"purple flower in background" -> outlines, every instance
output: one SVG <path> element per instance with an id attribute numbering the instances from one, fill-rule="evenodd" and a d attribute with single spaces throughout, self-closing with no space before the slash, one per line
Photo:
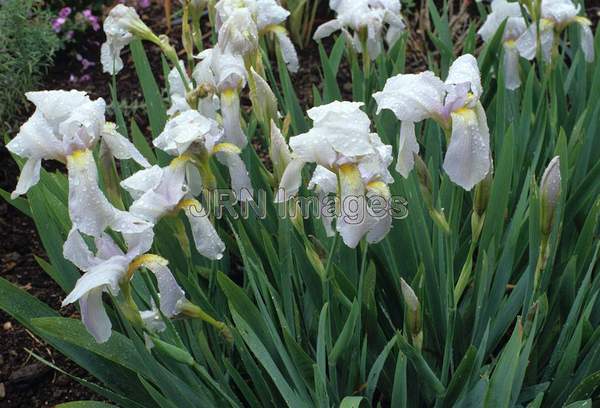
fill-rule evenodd
<path id="1" fill-rule="evenodd" d="M 70 7 L 63 7 L 59 12 L 59 17 L 61 17 L 65 19 L 71 14 L 72 10 Z"/>
<path id="2" fill-rule="evenodd" d="M 96 63 L 89 60 L 84 57 L 80 54 L 78 54 L 77 53 L 76 58 L 82 65 L 82 70 L 86 70 L 90 67 L 92 67 L 96 65 Z"/>
<path id="3" fill-rule="evenodd" d="M 71 40 L 74 36 L 74 32 L 75 31 L 71 30 L 67 32 L 65 36 L 67 40 Z"/>
<path id="4" fill-rule="evenodd" d="M 139 7 L 144 8 L 146 8 L 150 6 L 151 2 L 151 0 L 138 0 L 138 3 Z"/>
<path id="5" fill-rule="evenodd" d="M 98 31 L 100 29 L 100 25 L 98 17 L 94 15 L 90 8 L 83 10 L 82 14 L 89 23 L 91 24 L 94 31 Z"/>
<path id="6" fill-rule="evenodd" d="M 52 21 L 52 27 L 55 32 L 60 32 L 62 27 L 65 23 L 66 22 L 66 18 L 64 17 L 58 17 Z"/>

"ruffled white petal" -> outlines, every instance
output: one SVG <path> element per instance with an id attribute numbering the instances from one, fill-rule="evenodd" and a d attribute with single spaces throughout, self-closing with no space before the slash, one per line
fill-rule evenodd
<path id="1" fill-rule="evenodd" d="M 275 0 L 256 0 L 256 21 L 259 31 L 271 25 L 275 25 L 283 23 L 287 19 L 290 14 L 290 12 L 284 8 Z"/>
<path id="2" fill-rule="evenodd" d="M 526 28 L 525 20 L 523 19 L 521 9 L 518 2 L 508 2 L 505 0 L 494 0 L 492 3 L 492 12 L 487 17 L 485 22 L 477 33 L 482 37 L 483 41 L 488 42 L 495 34 L 504 20 L 508 19 L 505 28 L 503 39 L 505 40 L 518 38 Z"/>
<path id="3" fill-rule="evenodd" d="M 121 187 L 128 191 L 134 200 L 139 199 L 144 193 L 157 187 L 161 180 L 163 175 L 163 171 L 158 165 L 151 166 L 153 167 L 138 171 L 120 183 Z"/>
<path id="4" fill-rule="evenodd" d="M 211 61 L 212 63 L 212 70 L 214 74 L 218 91 L 222 92 L 229 89 L 235 90 L 242 89 L 246 83 L 246 69 L 242 55 L 230 53 L 223 50 L 218 46 L 213 49 Z"/>
<path id="5" fill-rule="evenodd" d="M 124 47 L 117 47 L 106 42 L 101 45 L 101 51 L 100 60 L 103 68 L 103 72 L 112 75 L 116 74 L 122 70 L 124 65 L 120 55 L 121 49 Z"/>
<path id="6" fill-rule="evenodd" d="M 372 95 L 378 104 L 378 113 L 385 109 L 390 109 L 400 121 L 407 121 L 415 123 L 431 117 L 441 112 L 444 100 L 444 83 L 430 71 L 428 71 L 418 74 L 400 74 L 387 80 L 383 90 Z"/>
<path id="7" fill-rule="evenodd" d="M 464 54 L 456 59 L 450 67 L 448 75 L 445 83 L 448 85 L 456 85 L 464 83 L 470 83 L 470 90 L 474 95 L 477 100 L 483 92 L 478 64 L 474 56 L 470 54 Z"/>
<path id="8" fill-rule="evenodd" d="M 542 18 L 549 19 L 559 24 L 568 22 L 574 18 L 579 12 L 580 6 L 576 6 L 571 0 L 542 0 L 541 5 L 541 10 Z"/>
<path id="9" fill-rule="evenodd" d="M 306 134 L 297 136 L 290 139 L 290 145 L 295 153 L 299 144 L 305 141 L 312 147 L 312 137 L 320 138 L 322 142 L 318 145 L 323 145 L 323 141 L 330 145 L 336 152 L 347 157 L 354 157 L 368 154 L 373 152 L 369 137 L 370 119 L 360 108 L 364 104 L 356 102 L 344 102 L 336 101 L 329 104 L 309 109 L 307 114 L 313 121 L 313 128 Z M 323 157 L 323 153 L 317 152 L 317 157 Z M 318 160 L 320 164 L 327 165 L 331 163 L 323 163 Z M 330 154 L 325 154 L 327 159 Z M 310 161 L 306 156 L 305 161 Z"/>
<path id="10" fill-rule="evenodd" d="M 153 142 L 154 146 L 174 156 L 181 155 L 187 151 L 193 143 L 198 142 L 203 143 L 206 135 L 210 133 L 218 133 L 217 125 L 214 121 L 203 116 L 198 111 L 192 110 L 187 110 L 168 120 L 163 131 Z"/>
<path id="11" fill-rule="evenodd" d="M 186 91 L 184 82 L 178 69 L 174 66 L 169 73 L 168 77 L 169 93 L 171 101 L 171 105 L 167 112 L 167 114 L 171 116 L 179 112 L 184 112 L 191 109 L 186 99 Z M 180 68 L 186 80 L 190 83 L 189 77 L 187 74 L 183 61 L 179 61 Z"/>
<path id="12" fill-rule="evenodd" d="M 258 49 L 258 30 L 255 22 L 249 10 L 245 8 L 238 8 L 230 15 L 220 28 L 218 32 L 218 45 L 225 51 L 229 53 L 245 56 L 253 52 Z"/>
<path id="13" fill-rule="evenodd" d="M 479 102 L 475 109 L 465 109 L 452 113 L 452 136 L 444 160 L 443 168 L 449 176 L 451 181 L 469 191 L 487 175 L 491 166 L 489 140 L 489 131 L 486 116 L 482 106 Z"/>
<path id="14" fill-rule="evenodd" d="M 314 128 L 305 133 L 289 138 L 289 145 L 293 152 L 294 157 L 304 162 L 314 162 L 328 167 L 332 165 L 337 158 L 336 152 L 330 144 L 326 142 L 329 132 L 322 129 Z"/>
<path id="15" fill-rule="evenodd" d="M 163 216 L 174 209 L 187 193 L 188 189 L 185 183 L 186 167 L 185 163 L 175 162 L 165 168 L 161 169 L 160 182 L 151 189 L 142 194 L 139 198 L 134 201 L 129 210 L 133 214 L 153 224 L 154 224 Z M 139 189 L 144 184 L 136 184 L 136 180 L 127 179 L 125 181 L 126 188 Z M 153 175 L 154 179 L 152 183 L 156 183 L 156 175 Z M 153 172 L 158 172 L 154 169 Z"/>
<path id="16" fill-rule="evenodd" d="M 35 158 L 58 159 L 62 158 L 63 154 L 61 139 L 56 136 L 52 129 L 52 125 L 44 118 L 42 112 L 36 111 L 21 127 L 19 133 L 5 146 L 10 152 L 24 158 Z"/>

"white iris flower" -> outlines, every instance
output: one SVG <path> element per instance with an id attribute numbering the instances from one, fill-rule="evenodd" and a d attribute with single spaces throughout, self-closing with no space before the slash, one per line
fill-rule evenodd
<path id="1" fill-rule="evenodd" d="M 242 129 L 241 124 L 240 99 L 240 91 L 246 86 L 247 80 L 247 74 L 243 59 L 240 55 L 226 52 L 221 47 L 217 46 L 215 48 L 205 50 L 198 55 L 204 66 L 202 73 L 203 77 L 207 78 L 209 74 L 205 71 L 209 66 L 214 78 L 214 84 L 218 93 L 220 94 L 220 101 L 221 115 L 223 120 L 224 134 L 224 140 L 237 146 L 243 149 L 248 143 L 247 138 Z"/>
<path id="2" fill-rule="evenodd" d="M 282 25 L 291 13 L 284 8 L 275 0 L 220 0 L 215 6 L 217 13 L 217 27 L 219 31 L 219 43 L 226 51 L 245 56 L 257 50 L 259 36 L 268 33 L 274 33 L 279 43 L 284 61 L 291 72 L 296 72 L 299 67 L 298 57 L 295 48 L 290 39 L 286 30 Z"/>
<path id="3" fill-rule="evenodd" d="M 63 300 L 63 306 L 79 301 L 81 310 L 82 320 L 87 329 L 99 343 L 107 341 L 111 335 L 111 322 L 104 308 L 102 300 L 102 293 L 107 292 L 115 296 L 119 295 L 122 285 L 128 285 L 130 280 L 137 269 L 144 267 L 151 271 L 156 277 L 160 296 L 160 310 L 167 318 L 179 314 L 178 305 L 185 298 L 185 294 L 174 278 L 168 267 L 165 259 L 155 255 L 142 255 L 150 248 L 148 242 L 129 249 L 125 254 L 108 235 L 103 234 L 95 239 L 96 253 L 92 253 L 89 249 L 83 238 L 76 229 L 72 229 L 64 245 L 63 256 L 85 272 L 78 280 L 73 291 Z"/>
<path id="4" fill-rule="evenodd" d="M 285 169 L 276 199 L 277 203 L 286 201 L 297 193 L 302 182 L 301 171 L 305 163 L 316 163 L 317 167 L 310 182 L 309 187 L 317 192 L 323 206 L 327 194 L 337 192 L 340 203 L 336 226 L 346 245 L 355 248 L 365 235 L 369 243 L 379 242 L 387 233 L 391 227 L 391 216 L 388 205 L 390 197 L 388 185 L 394 181 L 387 169 L 392 160 L 392 147 L 382 143 L 377 134 L 370 132 L 370 119 L 360 108 L 362 103 L 336 101 L 332 103 L 310 109 L 307 113 L 313 121 L 313 128 L 306 133 L 290 138 L 289 144 L 292 150 L 292 160 Z M 333 216 L 325 209 L 323 220 L 327 233 L 334 233 L 331 224 Z M 384 200 L 384 211 L 375 211 L 371 204 L 374 199 Z"/>
<path id="5" fill-rule="evenodd" d="M 173 160 L 169 166 L 162 168 L 155 166 L 138 172 L 121 182 L 121 186 L 129 192 L 134 200 L 130 208 L 131 213 L 153 224 L 157 223 L 160 218 L 183 209 L 190 224 L 196 248 L 200 254 L 214 260 L 221 259 L 226 246 L 219 237 L 201 203 L 192 198 L 187 178 L 198 178 L 197 171 L 192 165 L 190 156 L 184 155 Z"/>
<path id="6" fill-rule="evenodd" d="M 228 167 L 231 179 L 232 189 L 239 200 L 244 201 L 252 200 L 252 185 L 244 163 L 240 157 L 241 150 L 235 145 L 224 141 L 224 132 L 214 120 L 204 117 L 198 111 L 189 110 L 178 115 L 168 121 L 163 132 L 153 141 L 155 146 L 173 156 L 192 155 L 198 160 L 200 165 L 208 166 L 207 160 L 214 155 L 223 165 Z M 200 190 L 194 189 L 193 193 L 198 194 Z M 212 186 L 205 185 L 206 189 Z"/>
<path id="7" fill-rule="evenodd" d="M 115 231 L 124 232 L 140 232 L 148 228 L 147 224 L 127 213 L 116 209 L 108 201 L 98 186 L 98 177 L 96 165 L 91 151 L 101 138 L 115 157 L 119 159 L 132 158 L 142 166 L 146 167 L 150 165 L 132 143 L 117 132 L 114 125 L 105 121 L 105 103 L 103 99 L 91 100 L 84 91 L 52 91 L 30 92 L 25 95 L 36 106 L 36 110 L 28 121 L 23 125 L 16 137 L 7 144 L 8 151 L 27 159 L 12 198 L 24 194 L 39 181 L 42 160 L 56 160 L 67 164 L 69 185 L 69 212 L 74 225 L 81 231 L 89 235 L 98 236 L 109 226 Z"/>
<path id="8" fill-rule="evenodd" d="M 502 39 L 504 51 L 504 63 L 505 85 L 507 89 L 512 90 L 519 88 L 521 84 L 519 73 L 519 54 L 516 44 L 516 40 L 524 33 L 527 28 L 525 19 L 523 17 L 519 3 L 515 2 L 510 3 L 505 0 L 494 0 L 491 6 L 493 11 L 487 17 L 485 22 L 478 32 L 484 42 L 490 41 L 503 22 L 506 21 Z"/>
<path id="9" fill-rule="evenodd" d="M 587 18 L 583 16 L 578 16 L 581 6 L 577 6 L 570 0 L 541 0 L 541 14 L 539 22 L 539 43 L 544 60 L 548 62 L 551 60 L 553 47 L 558 40 L 560 34 L 569 24 L 576 23 L 579 25 L 581 34 L 581 46 L 586 62 L 593 62 L 594 58 L 594 40 L 591 28 L 591 21 Z M 521 55 L 525 58 L 532 60 L 536 56 L 538 44 L 538 22 L 533 22 L 522 36 L 517 40 L 516 45 Z"/>
<path id="10" fill-rule="evenodd" d="M 487 175 L 491 167 L 491 158 L 489 142 L 489 131 L 485 112 L 479 100 L 483 91 L 476 59 L 469 53 L 456 59 L 450 68 L 448 76 L 445 82 L 429 71 L 418 74 L 401 74 L 388 79 L 383 90 L 373 95 L 378 105 L 378 111 L 389 108 L 402 123 L 400 134 L 398 158 L 396 169 L 403 177 L 407 177 L 414 165 L 413 154 L 418 154 L 419 150 L 414 128 L 414 123 L 433 118 L 451 135 L 443 166 L 452 181 L 466 190 L 470 190 Z"/>
<path id="11" fill-rule="evenodd" d="M 401 14 L 401 4 L 399 0 L 330 0 L 330 6 L 337 14 L 337 18 L 318 27 L 313 38 L 317 40 L 327 37 L 336 31 L 341 30 L 346 36 L 349 43 L 353 45 L 357 52 L 363 52 L 363 47 L 367 46 L 367 52 L 372 60 L 376 59 L 383 50 L 383 40 L 385 31 L 385 40 L 389 47 L 393 46 L 399 38 L 405 27 Z"/>
<path id="12" fill-rule="evenodd" d="M 197 109 L 203 116 L 216 120 L 216 113 L 219 107 L 219 102 L 218 98 L 215 94 L 216 88 L 215 78 L 210 66 L 211 64 L 210 58 L 205 58 L 197 63 L 192 74 L 192 78 L 196 84 L 196 88 L 191 94 L 187 92 L 183 80 L 179 71 L 175 68 L 171 69 L 168 78 L 169 90 L 171 105 L 167 112 L 171 116 L 177 113 L 193 109 Z M 185 69 L 184 63 L 180 60 L 179 64 L 187 82 L 191 83 L 190 79 Z"/>
<path id="13" fill-rule="evenodd" d="M 128 45 L 136 36 L 143 39 L 148 39 L 159 43 L 158 39 L 140 18 L 134 8 L 119 4 L 112 8 L 104 22 L 103 26 L 107 39 L 101 46 L 101 62 L 103 66 L 103 71 L 110 74 L 117 74 L 123 67 L 123 62 L 120 56 L 122 49 Z"/>

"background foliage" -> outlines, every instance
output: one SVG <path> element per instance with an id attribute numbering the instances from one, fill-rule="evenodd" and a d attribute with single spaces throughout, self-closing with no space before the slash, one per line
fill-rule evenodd
<path id="1" fill-rule="evenodd" d="M 60 44 L 59 40 L 51 28 L 50 22 L 52 14 L 41 7 L 41 2 L 37 0 L 6 0 L 0 3 L 0 121 L 5 121 L 21 107 L 24 100 L 24 93 L 34 87 L 50 64 L 53 56 Z"/>

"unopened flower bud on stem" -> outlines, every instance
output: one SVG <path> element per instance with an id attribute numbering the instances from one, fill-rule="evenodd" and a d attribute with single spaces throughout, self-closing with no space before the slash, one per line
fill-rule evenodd
<path id="1" fill-rule="evenodd" d="M 413 346 L 419 350 L 422 348 L 423 336 L 422 326 L 420 314 L 420 303 L 416 295 L 413 290 L 402 277 L 401 280 L 401 290 L 404 300 L 406 308 L 405 309 L 405 316 L 408 329 L 410 332 Z"/>

